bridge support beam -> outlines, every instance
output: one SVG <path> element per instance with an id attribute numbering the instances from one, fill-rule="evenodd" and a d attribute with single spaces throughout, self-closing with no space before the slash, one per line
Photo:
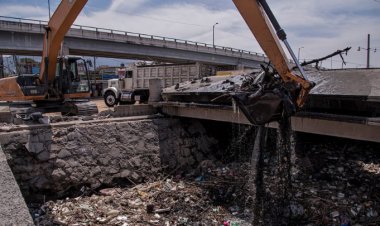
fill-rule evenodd
<path id="1" fill-rule="evenodd" d="M 342 121 L 342 119 L 328 119 L 296 116 L 292 118 L 292 127 L 294 131 L 308 133 L 323 135 L 367 141 L 376 142 L 380 142 L 380 122 L 372 121 L 368 121 L 365 123 L 361 123 L 349 121 Z M 179 103 L 175 103 L 161 102 L 161 108 L 163 113 L 168 115 L 181 117 L 202 119 L 250 125 L 250 123 L 244 115 L 238 109 L 234 110 L 232 107 L 215 105 Z M 278 123 L 274 122 L 267 125 L 267 127 L 274 128 L 278 128 Z"/>

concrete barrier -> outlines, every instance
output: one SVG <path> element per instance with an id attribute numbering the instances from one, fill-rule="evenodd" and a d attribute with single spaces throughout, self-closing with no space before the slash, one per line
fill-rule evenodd
<path id="1" fill-rule="evenodd" d="M 5 106 L 7 105 L 3 106 L 0 106 L 0 122 L 2 122 L 11 123 L 12 119 L 11 121 L 11 114 L 9 106 Z"/>
<path id="2" fill-rule="evenodd" d="M 0 145 L 0 182 L 1 180 L 0 189 L 0 225 L 34 225 L 33 221 L 23 197 L 20 191 L 20 189 L 8 164 L 8 163 L 5 155 Z"/>
<path id="3" fill-rule="evenodd" d="M 138 104 L 136 105 L 123 105 L 115 106 L 113 116 L 118 117 L 141 116 L 144 115 L 152 115 L 157 113 L 157 111 L 152 105 L 142 104 Z"/>

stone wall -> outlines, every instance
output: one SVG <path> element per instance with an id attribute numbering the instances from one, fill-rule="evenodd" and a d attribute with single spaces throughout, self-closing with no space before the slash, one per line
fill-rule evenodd
<path id="1" fill-rule="evenodd" d="M 176 119 L 159 118 L 135 121 L 92 123 L 64 126 L 55 126 L 4 133 L 0 133 L 0 141 L 9 163 L 23 193 L 27 196 L 36 192 L 47 191 L 60 194 L 72 188 L 78 189 L 83 186 L 95 189 L 101 186 L 111 185 L 117 181 L 136 183 L 153 179 L 165 171 L 161 169 L 185 169 L 196 167 L 200 161 L 211 158 L 212 147 L 216 144 L 216 140 L 209 137 L 201 124 L 197 120 L 183 121 Z"/>

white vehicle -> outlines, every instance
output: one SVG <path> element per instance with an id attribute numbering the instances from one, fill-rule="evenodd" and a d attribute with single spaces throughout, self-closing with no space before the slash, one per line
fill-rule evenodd
<path id="1" fill-rule="evenodd" d="M 213 75 L 215 74 L 215 68 L 212 66 L 195 63 L 192 64 L 169 64 L 146 66 L 135 66 L 118 69 L 119 79 L 112 79 L 108 80 L 108 86 L 103 92 L 104 99 L 107 106 L 112 107 L 118 104 L 132 104 L 136 101 L 144 102 L 148 100 L 149 96 L 149 79 L 161 79 L 161 86 L 164 88 L 175 85 L 179 83 Z"/>

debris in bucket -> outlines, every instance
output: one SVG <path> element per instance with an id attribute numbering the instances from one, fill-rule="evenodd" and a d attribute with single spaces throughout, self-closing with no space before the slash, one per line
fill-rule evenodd
<path id="1" fill-rule="evenodd" d="M 295 114 L 297 107 L 296 102 L 296 98 L 292 96 L 290 91 L 291 89 L 295 93 L 295 89 L 289 85 L 284 85 L 283 81 L 279 78 L 274 76 L 273 72 L 269 72 L 269 68 L 257 75 L 253 74 L 247 75 L 239 90 L 231 93 L 232 98 L 234 99 L 239 107 L 250 122 L 254 125 L 263 125 L 272 121 L 285 120 L 289 117 Z"/>

